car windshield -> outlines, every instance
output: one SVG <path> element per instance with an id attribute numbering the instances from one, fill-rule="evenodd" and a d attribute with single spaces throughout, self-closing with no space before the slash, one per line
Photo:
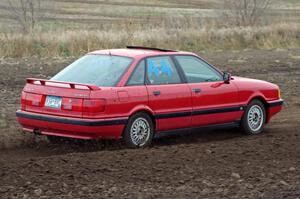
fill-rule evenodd
<path id="1" fill-rule="evenodd" d="M 118 81 L 125 71 L 129 66 L 134 59 L 127 57 L 116 56 L 110 55 L 86 55 L 71 64 L 54 76 L 54 77 L 50 79 L 56 81 L 71 82 L 85 84 L 93 84 L 99 86 L 115 86 L 118 82 Z"/>

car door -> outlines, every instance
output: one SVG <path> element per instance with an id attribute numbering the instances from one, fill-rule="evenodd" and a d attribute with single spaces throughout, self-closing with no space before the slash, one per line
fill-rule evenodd
<path id="1" fill-rule="evenodd" d="M 169 56 L 157 56 L 153 57 L 148 57 L 146 60 L 146 74 L 147 88 L 149 99 L 149 105 L 151 109 L 155 112 L 156 123 L 157 127 L 156 126 L 157 131 L 162 131 L 189 127 L 191 124 L 191 115 L 192 105 L 191 94 L 191 90 L 187 84 L 183 83 L 183 80 L 178 71 L 177 67 Z"/>
<path id="2" fill-rule="evenodd" d="M 227 123 L 236 121 L 240 120 L 243 113 L 242 107 L 238 106 L 238 89 L 232 82 L 226 83 L 223 80 L 222 74 L 213 67 L 203 60 L 195 56 L 189 55 L 184 55 L 180 56 L 175 56 L 176 63 L 180 66 L 192 93 L 192 104 L 193 108 L 192 113 L 192 119 L 191 126 L 201 126 L 206 125 Z"/>

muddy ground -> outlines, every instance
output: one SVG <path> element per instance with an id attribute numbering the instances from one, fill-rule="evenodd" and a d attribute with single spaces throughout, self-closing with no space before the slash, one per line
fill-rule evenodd
<path id="1" fill-rule="evenodd" d="M 235 52 L 228 52 L 206 53 L 201 55 L 221 69 L 230 71 L 233 75 L 237 75 L 267 80 L 278 84 L 282 90 L 282 95 L 286 103 L 283 111 L 276 116 L 267 126 L 263 134 L 256 136 L 243 136 L 237 129 L 192 131 L 194 132 L 157 139 L 150 148 L 139 150 L 126 149 L 118 142 L 89 142 L 78 144 L 53 145 L 49 143 L 42 137 L 35 137 L 29 134 L 23 134 L 15 121 L 15 111 L 19 105 L 19 96 L 26 77 L 34 77 L 49 78 L 75 58 L 29 59 L 0 59 L 0 137 L 0 198 L 51 198 L 55 196 L 59 198 L 209 198 L 300 198 L 300 49 L 291 50 L 274 50 L 270 51 L 254 50 Z"/>

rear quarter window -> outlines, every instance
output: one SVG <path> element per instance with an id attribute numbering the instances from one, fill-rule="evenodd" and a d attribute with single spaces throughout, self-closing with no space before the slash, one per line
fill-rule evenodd
<path id="1" fill-rule="evenodd" d="M 143 59 L 136 67 L 133 72 L 129 79 L 127 84 L 128 86 L 139 85 L 144 85 L 145 79 L 145 62 Z"/>

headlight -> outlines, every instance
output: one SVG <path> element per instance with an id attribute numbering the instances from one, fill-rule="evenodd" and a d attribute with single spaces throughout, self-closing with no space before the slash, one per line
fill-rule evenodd
<path id="1" fill-rule="evenodd" d="M 279 87 L 278 90 L 278 99 L 281 99 L 281 92 Z"/>

